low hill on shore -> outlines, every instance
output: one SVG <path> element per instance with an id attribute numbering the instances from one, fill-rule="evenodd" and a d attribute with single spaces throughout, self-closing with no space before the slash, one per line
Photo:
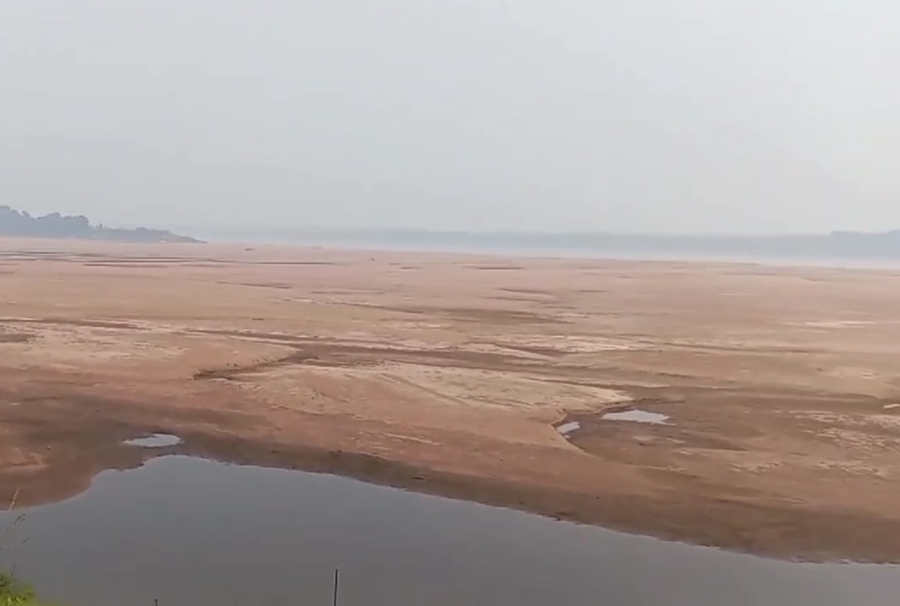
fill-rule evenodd
<path id="1" fill-rule="evenodd" d="M 0 236 L 83 239 L 147 243 L 161 242 L 196 243 L 201 241 L 190 237 L 178 235 L 166 230 L 139 228 L 133 229 L 113 228 L 92 224 L 87 217 L 79 215 L 75 216 L 53 213 L 41 216 L 32 216 L 28 212 L 18 211 L 8 206 L 0 205 Z"/>

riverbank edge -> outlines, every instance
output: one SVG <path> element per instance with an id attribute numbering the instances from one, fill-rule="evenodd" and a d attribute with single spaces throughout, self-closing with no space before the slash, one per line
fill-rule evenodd
<path id="1" fill-rule="evenodd" d="M 290 446 L 230 435 L 188 431 L 178 433 L 184 441 L 181 445 L 157 449 L 143 449 L 120 446 L 73 459 L 81 464 L 63 475 L 57 468 L 46 476 L 67 477 L 66 485 L 46 486 L 51 477 L 31 476 L 29 484 L 45 486 L 40 492 L 23 491 L 25 506 L 59 502 L 88 490 L 94 476 L 107 469 L 134 469 L 159 456 L 182 455 L 203 458 L 225 463 L 329 474 L 410 491 L 516 510 L 564 521 L 602 527 L 615 531 L 777 559 L 815 563 L 854 561 L 859 563 L 900 564 L 900 545 L 883 538 L 900 535 L 900 522 L 825 508 L 815 511 L 785 506 L 763 505 L 719 498 L 714 502 L 687 494 L 667 494 L 665 499 L 610 491 L 602 495 L 579 493 L 538 486 L 440 471 L 361 453 L 321 448 L 299 444 Z M 41 495 L 32 501 L 28 495 Z"/>

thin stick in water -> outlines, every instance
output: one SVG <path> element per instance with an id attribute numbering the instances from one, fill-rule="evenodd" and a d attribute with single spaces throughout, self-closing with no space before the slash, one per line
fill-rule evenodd
<path id="1" fill-rule="evenodd" d="M 333 606 L 337 606 L 338 602 L 339 577 L 339 569 L 335 569 L 334 575 L 333 598 Z"/>

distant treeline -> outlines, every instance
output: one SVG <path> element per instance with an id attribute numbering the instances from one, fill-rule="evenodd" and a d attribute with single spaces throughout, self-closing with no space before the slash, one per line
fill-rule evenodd
<path id="1" fill-rule="evenodd" d="M 0 236 L 85 239 L 132 242 L 199 242 L 193 238 L 177 235 L 165 230 L 140 228 L 134 229 L 118 229 L 92 225 L 88 218 L 80 215 L 72 216 L 55 213 L 35 217 L 26 212 L 20 212 L 8 206 L 0 206 Z"/>

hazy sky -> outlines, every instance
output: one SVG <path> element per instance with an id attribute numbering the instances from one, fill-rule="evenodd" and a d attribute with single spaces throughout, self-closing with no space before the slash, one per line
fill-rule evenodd
<path id="1" fill-rule="evenodd" d="M 900 226 L 900 1 L 891 0 L 335 0 L 0 0 L 0 202 L 35 212 L 83 213 L 106 223 L 161 225 L 227 224 L 697 232 L 821 231 L 836 228 L 877 230 Z"/>

